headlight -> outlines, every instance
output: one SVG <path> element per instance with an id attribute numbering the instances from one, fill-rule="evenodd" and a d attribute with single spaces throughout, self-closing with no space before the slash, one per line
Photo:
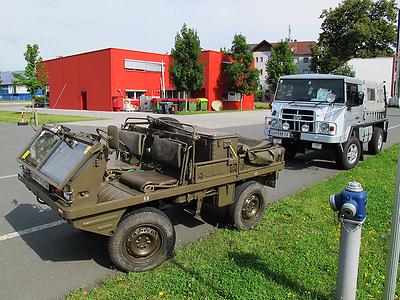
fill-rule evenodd
<path id="1" fill-rule="evenodd" d="M 272 119 L 271 123 L 271 127 L 274 128 L 278 128 L 279 126 L 279 121 L 276 119 Z"/>
<path id="2" fill-rule="evenodd" d="M 309 130 L 309 125 L 305 124 L 301 126 L 301 131 L 306 132 L 310 131 Z"/>
<path id="3" fill-rule="evenodd" d="M 282 129 L 284 130 L 288 130 L 290 126 L 289 127 L 289 123 L 286 122 L 282 124 Z"/>
<path id="4" fill-rule="evenodd" d="M 322 123 L 320 126 L 320 130 L 321 132 L 326 134 L 329 133 L 329 124 L 327 123 Z"/>
<path id="5" fill-rule="evenodd" d="M 320 125 L 320 129 L 321 133 L 326 134 L 335 135 L 336 133 L 336 124 L 334 123 L 323 123 Z"/>

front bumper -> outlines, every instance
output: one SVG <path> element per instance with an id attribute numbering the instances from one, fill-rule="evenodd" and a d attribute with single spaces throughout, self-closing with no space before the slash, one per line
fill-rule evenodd
<path id="1" fill-rule="evenodd" d="M 337 144 L 342 142 L 340 136 L 336 135 L 329 135 L 312 133 L 296 132 L 290 131 L 286 131 L 290 136 L 291 137 L 281 136 L 277 136 L 271 135 L 269 128 L 265 128 L 265 135 L 271 140 L 275 138 L 282 139 L 282 138 L 287 139 L 291 139 L 296 141 L 301 140 L 299 141 L 304 141 L 316 143 L 327 144 Z M 280 129 L 279 131 L 284 131 Z"/>
<path id="2" fill-rule="evenodd" d="M 18 179 L 39 199 L 47 204 L 56 213 L 62 218 L 66 220 L 71 220 L 70 215 L 70 208 L 66 207 L 60 203 L 55 201 L 49 192 L 45 190 L 42 186 L 37 183 L 27 175 L 22 172 L 18 174 Z"/>

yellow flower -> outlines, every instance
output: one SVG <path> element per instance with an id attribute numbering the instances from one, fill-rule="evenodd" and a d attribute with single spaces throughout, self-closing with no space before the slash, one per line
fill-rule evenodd
<path id="1" fill-rule="evenodd" d="M 163 297 L 164 296 L 164 292 L 162 291 L 160 291 L 159 294 L 160 297 Z"/>

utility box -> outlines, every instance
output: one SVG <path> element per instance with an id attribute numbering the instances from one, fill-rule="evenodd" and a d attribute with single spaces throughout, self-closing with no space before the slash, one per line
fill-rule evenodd
<path id="1" fill-rule="evenodd" d="M 196 162 L 209 161 L 234 157 L 236 155 L 238 142 L 238 134 L 218 132 L 211 129 L 202 129 L 200 132 L 201 139 L 196 141 Z"/>

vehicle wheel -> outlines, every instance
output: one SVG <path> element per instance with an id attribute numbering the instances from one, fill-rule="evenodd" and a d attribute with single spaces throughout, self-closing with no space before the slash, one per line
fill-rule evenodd
<path id="1" fill-rule="evenodd" d="M 150 128 L 156 129 L 169 131 L 174 133 L 179 131 L 179 130 L 170 126 L 163 124 L 150 124 L 149 127 Z M 177 119 L 170 117 L 161 117 L 158 119 L 165 121 L 169 121 L 175 123 L 176 126 L 183 129 L 183 127 Z"/>
<path id="2" fill-rule="evenodd" d="M 294 145 L 284 146 L 285 150 L 284 157 L 285 160 L 293 160 L 296 155 L 298 151 L 297 152 L 297 147 Z"/>
<path id="3" fill-rule="evenodd" d="M 246 230 L 253 228 L 259 221 L 263 215 L 266 207 L 267 201 L 267 195 L 265 186 L 255 181 L 250 181 L 242 184 L 236 187 L 235 199 L 233 203 L 228 207 L 228 212 L 229 220 L 237 229 Z"/>
<path id="4" fill-rule="evenodd" d="M 337 159 L 336 159 L 338 166 L 342 169 L 348 170 L 356 166 L 359 160 L 361 152 L 361 147 L 360 143 L 356 137 L 352 136 L 347 143 L 346 142 L 343 148 L 343 152 L 339 149 L 337 153 Z"/>
<path id="5" fill-rule="evenodd" d="M 381 128 L 377 127 L 375 127 L 373 131 L 373 134 L 371 139 L 369 143 L 368 144 L 368 152 L 373 155 L 377 154 L 381 151 L 383 144 L 383 131 Z"/>
<path id="6" fill-rule="evenodd" d="M 135 272 L 148 270 L 156 267 L 166 260 L 172 254 L 175 244 L 175 231 L 171 222 L 167 216 L 161 211 L 155 208 L 147 207 L 135 211 L 129 214 L 120 221 L 114 234 L 110 239 L 108 248 L 110 257 L 115 266 L 122 271 L 135 271 Z"/>

